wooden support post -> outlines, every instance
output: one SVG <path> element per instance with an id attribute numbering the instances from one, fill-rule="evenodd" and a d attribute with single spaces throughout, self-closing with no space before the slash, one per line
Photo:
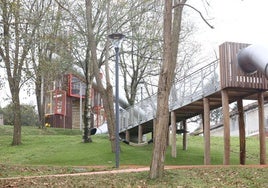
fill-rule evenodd
<path id="1" fill-rule="evenodd" d="M 170 136 L 170 125 L 167 130 L 166 139 L 166 146 L 168 147 L 170 143 L 169 144 Z"/>
<path id="2" fill-rule="evenodd" d="M 171 155 L 174 159 L 175 158 L 177 157 L 177 153 L 176 140 L 177 140 L 176 137 L 176 132 L 177 128 L 176 121 L 176 116 L 174 111 L 172 111 L 171 114 L 171 129 L 172 127 L 171 133 L 172 137 L 171 135 Z"/>
<path id="3" fill-rule="evenodd" d="M 187 150 L 187 135 L 186 130 L 187 132 L 187 127 L 186 120 L 183 120 L 183 128 L 185 131 L 183 134 L 183 150 Z"/>
<path id="4" fill-rule="evenodd" d="M 209 100 L 208 98 L 204 98 L 203 100 L 204 114 L 203 118 L 204 126 L 203 124 L 204 130 L 204 163 L 205 165 L 209 165 L 210 163 L 210 113 Z"/>
<path id="5" fill-rule="evenodd" d="M 125 140 L 129 142 L 130 140 L 130 135 L 128 130 L 126 130 L 125 135 Z"/>
<path id="6" fill-rule="evenodd" d="M 230 122 L 229 105 L 229 99 L 227 90 L 222 90 L 221 92 L 222 100 L 223 116 L 224 134 L 224 155 L 223 164 L 225 165 L 229 165 L 230 163 Z"/>
<path id="7" fill-rule="evenodd" d="M 201 114 L 202 120 L 202 124 L 203 132 L 204 134 L 204 113 Z"/>
<path id="8" fill-rule="evenodd" d="M 240 146 L 240 163 L 241 165 L 245 165 L 246 153 L 246 147 L 245 130 L 244 114 L 243 105 L 243 100 L 241 99 L 240 98 L 237 102 L 238 111 L 239 119 L 238 117 L 239 125 L 239 130 Z"/>
<path id="9" fill-rule="evenodd" d="M 139 125 L 138 128 L 138 143 L 142 143 L 142 138 L 143 134 L 142 125 Z"/>
<path id="10" fill-rule="evenodd" d="M 261 93 L 258 93 L 258 100 L 259 118 L 259 133 L 260 151 L 260 164 L 266 164 L 266 147 L 265 127 L 264 110 L 264 99 L 263 92 L 259 92 Z"/>
<path id="11" fill-rule="evenodd" d="M 153 139 L 153 143 L 155 143 L 155 135 L 154 137 L 155 133 L 156 119 L 153 119 L 153 130 L 151 136 L 152 141 Z"/>

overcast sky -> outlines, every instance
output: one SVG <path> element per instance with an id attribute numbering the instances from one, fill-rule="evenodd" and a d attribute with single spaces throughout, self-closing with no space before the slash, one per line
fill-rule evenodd
<path id="1" fill-rule="evenodd" d="M 267 8 L 268 8 L 268 0 L 206 0 L 209 2 L 209 6 L 205 4 L 205 0 L 189 0 L 187 3 L 194 6 L 201 11 L 205 18 L 208 18 L 209 23 L 215 27 L 215 29 L 210 29 L 201 19 L 198 14 L 188 8 L 187 7 L 187 11 L 191 11 L 194 16 L 194 22 L 198 25 L 199 29 L 196 34 L 196 36 L 202 44 L 208 48 L 217 50 L 220 44 L 227 41 L 232 42 L 237 42 L 255 44 L 255 43 L 268 45 L 268 26 L 267 22 L 268 14 Z"/>
<path id="2" fill-rule="evenodd" d="M 259 43 L 263 44 L 268 45 L 268 26 L 267 22 L 268 14 L 267 7 L 268 9 L 268 0 L 188 0 L 187 3 L 193 6 L 202 12 L 205 18 L 208 18 L 209 23 L 215 27 L 215 29 L 211 29 L 203 22 L 198 13 L 194 11 L 187 7 L 184 8 L 193 16 L 192 21 L 199 26 L 195 36 L 203 46 L 206 52 L 212 54 L 214 50 L 218 52 L 218 46 L 222 43 L 227 41 L 232 42 L 251 43 L 249 44 Z M 22 104 L 26 101 L 28 103 L 35 103 L 35 98 L 27 99 L 25 93 L 21 100 Z M 0 93 L 0 99 L 1 105 L 3 108 L 3 99 L 7 96 L 3 90 Z M 209 1 L 209 6 L 204 3 L 205 1 Z"/>

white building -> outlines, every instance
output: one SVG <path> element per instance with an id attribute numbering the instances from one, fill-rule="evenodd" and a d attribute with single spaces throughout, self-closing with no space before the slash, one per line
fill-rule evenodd
<path id="1" fill-rule="evenodd" d="M 245 131 L 246 137 L 251 136 L 258 135 L 259 133 L 259 122 L 258 111 L 258 107 L 257 103 L 253 103 L 244 107 L 244 115 L 245 127 Z M 231 112 L 230 125 L 230 135 L 233 136 L 239 136 L 239 129 L 238 114 L 237 112 L 233 112 L 232 114 Z M 212 128 L 211 132 L 211 136 L 223 136 L 224 129 L 222 125 L 214 129 Z M 265 121 L 265 125 L 266 133 L 268 133 L 268 104 L 267 102 L 264 106 Z"/>

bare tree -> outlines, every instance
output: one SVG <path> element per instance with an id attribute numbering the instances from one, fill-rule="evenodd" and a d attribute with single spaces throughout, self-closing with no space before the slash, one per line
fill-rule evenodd
<path id="1" fill-rule="evenodd" d="M 203 20 L 209 27 L 213 28 L 205 19 L 201 13 L 194 7 L 186 3 L 187 0 L 175 0 L 173 1 L 165 0 L 164 20 L 164 24 L 163 39 L 164 37 L 163 61 L 159 77 L 157 99 L 157 109 L 155 122 L 154 129 L 154 143 L 153 152 L 150 171 L 150 178 L 157 178 L 163 176 L 166 147 L 168 130 L 169 116 L 168 101 L 172 83 L 174 80 L 174 71 L 176 66 L 179 46 L 180 42 L 182 15 L 183 8 L 186 6 L 189 7 L 199 13 L 199 14 Z M 174 10 L 172 13 L 172 8 Z"/>
<path id="2" fill-rule="evenodd" d="M 137 94 L 143 87 L 151 85 L 151 88 L 156 88 L 162 59 L 161 56 L 163 40 L 161 37 L 162 35 L 162 19 L 159 15 L 163 8 L 162 2 L 148 1 L 138 4 L 139 1 L 131 1 L 126 9 L 128 13 L 127 16 L 132 19 L 129 20 L 127 32 L 123 34 L 127 35 L 127 39 L 124 43 L 124 47 L 120 64 L 123 78 L 125 95 L 129 105 L 133 105 L 137 100 Z M 179 80 L 194 66 L 193 61 L 198 55 L 200 51 L 200 45 L 195 41 L 193 41 L 192 36 L 195 32 L 196 28 L 194 24 L 186 18 L 181 25 L 180 46 L 180 50 L 177 55 L 178 59 L 176 66 L 176 71 L 173 84 Z M 155 83 L 149 84 L 149 80 L 155 80 Z M 135 9 L 129 8 L 135 6 Z M 145 92 L 145 96 L 149 94 Z M 202 60 L 197 63 L 203 62 Z M 140 99 L 143 95 L 142 92 Z"/>
<path id="3" fill-rule="evenodd" d="M 168 130 L 169 114 L 168 102 L 170 91 L 174 77 L 174 73 L 176 65 L 180 32 L 181 28 L 181 24 L 183 5 L 187 0 L 175 0 L 176 5 L 178 3 L 183 4 L 174 9 L 174 17 L 172 14 L 173 1 L 165 0 L 164 16 L 163 37 L 164 41 L 163 48 L 163 62 L 160 73 L 159 78 L 158 86 L 157 103 L 157 109 L 155 122 L 154 137 L 154 142 L 150 172 L 150 178 L 157 178 L 163 176 L 166 147 Z"/>
<path id="4" fill-rule="evenodd" d="M 32 81 L 35 86 L 35 92 L 40 123 L 43 128 L 44 125 L 44 108 L 45 100 L 44 93 L 48 90 L 49 85 L 54 81 L 62 77 L 62 75 L 72 68 L 71 63 L 73 59 L 70 52 L 71 44 L 71 34 L 70 29 L 65 21 L 66 19 L 62 13 L 62 9 L 55 2 L 49 1 L 41 1 L 35 7 L 37 11 L 44 10 L 44 15 L 42 21 L 39 25 L 37 29 L 33 44 L 30 51 L 31 59 L 33 66 L 27 71 L 32 72 Z"/>
<path id="5" fill-rule="evenodd" d="M 76 58 L 77 64 L 83 71 L 85 76 L 89 74 L 85 71 L 89 69 L 87 67 L 92 66 L 92 71 L 90 75 L 95 77 L 97 90 L 99 91 L 103 99 L 104 105 L 104 109 L 106 113 L 108 127 L 108 131 L 110 136 L 112 151 L 115 151 L 115 121 L 113 99 L 113 87 L 110 80 L 110 71 L 108 63 L 110 59 L 108 52 L 111 46 L 107 39 L 108 34 L 122 30 L 126 32 L 128 24 L 130 20 L 139 18 L 140 11 L 135 13 L 131 16 L 127 16 L 126 3 L 105 1 L 85 1 L 85 5 L 80 1 L 69 2 L 73 6 L 68 6 L 68 2 L 63 3 L 57 0 L 60 6 L 69 14 L 73 24 L 73 32 L 76 33 L 76 40 L 72 44 L 73 49 L 72 54 Z M 144 1 L 134 2 L 135 7 L 139 7 L 143 13 L 144 11 Z M 105 74 L 105 85 L 99 73 L 103 69 Z M 118 14 L 118 16 L 110 17 L 110 10 L 114 14 Z M 80 7 L 86 7 L 86 11 L 82 8 Z M 113 30 L 109 29 L 113 26 Z M 101 65 L 105 65 L 104 69 Z M 82 24 L 86 22 L 86 25 Z"/>
<path id="6" fill-rule="evenodd" d="M 14 125 L 13 140 L 12 145 L 17 145 L 21 144 L 21 122 L 20 101 L 19 94 L 22 86 L 29 78 L 24 70 L 30 63 L 28 54 L 32 44 L 35 33 L 39 23 L 42 18 L 43 14 L 42 12 L 35 12 L 34 7 L 38 1 L 33 1 L 15 0 L 11 1 L 7 0 L 1 0 L 0 3 L 0 20 L 0 33 L 1 31 L 0 40 L 0 56 L 2 57 L 7 76 L 11 94 L 13 106 L 14 120 Z"/>
<path id="7" fill-rule="evenodd" d="M 162 40 L 160 36 L 161 36 L 162 30 L 161 17 L 159 17 L 159 12 L 162 8 L 162 5 L 157 5 L 158 3 L 151 1 L 144 2 L 142 1 L 131 1 L 128 8 L 125 10 L 129 10 L 127 15 L 129 18 L 128 29 L 126 33 L 128 40 L 124 44 L 124 51 L 122 55 L 121 63 L 121 67 L 122 73 L 124 80 L 124 89 L 126 97 L 128 101 L 129 105 L 133 105 L 135 101 L 137 93 L 138 85 L 145 81 L 145 78 L 151 75 L 153 67 L 159 67 L 161 59 Z M 130 7 L 136 6 L 135 9 Z"/>

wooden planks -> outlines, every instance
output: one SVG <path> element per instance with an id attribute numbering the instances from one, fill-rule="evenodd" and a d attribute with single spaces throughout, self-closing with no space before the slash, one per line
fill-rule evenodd
<path id="1" fill-rule="evenodd" d="M 245 74 L 239 67 L 237 61 L 237 53 L 242 49 L 248 46 L 249 44 L 228 42 L 221 44 L 219 48 L 220 62 L 220 68 L 221 84 L 221 88 L 223 89 L 228 87 L 247 88 L 258 89 L 267 90 L 268 88 L 268 84 L 267 80 L 263 74 L 261 72 L 257 71 L 256 73 L 252 74 Z"/>

